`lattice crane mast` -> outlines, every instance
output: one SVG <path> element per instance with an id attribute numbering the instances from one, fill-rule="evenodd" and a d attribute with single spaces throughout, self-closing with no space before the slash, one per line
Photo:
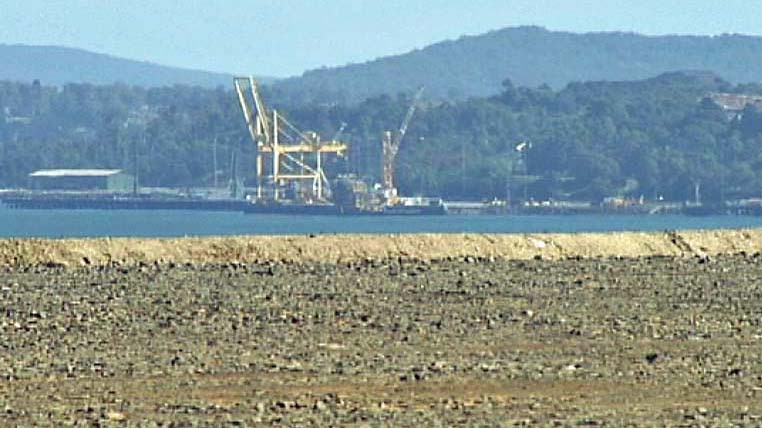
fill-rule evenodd
<path id="1" fill-rule="evenodd" d="M 393 197 L 396 190 L 394 186 L 394 162 L 400 148 L 403 139 L 417 107 L 417 105 L 424 91 L 424 87 L 420 87 L 417 91 L 413 98 L 405 116 L 398 130 L 396 131 L 385 131 L 382 138 L 382 187 L 389 197 Z"/>
<path id="2" fill-rule="evenodd" d="M 256 80 L 252 77 L 234 77 L 234 85 L 238 98 L 251 138 L 257 146 L 256 168 L 257 178 L 257 200 L 263 200 L 264 162 L 267 157 L 271 158 L 270 178 L 273 184 L 273 199 L 277 200 L 280 195 L 279 187 L 297 181 L 312 181 L 312 194 L 308 196 L 309 199 L 324 200 L 323 188 L 329 183 L 322 167 L 322 156 L 326 154 L 345 155 L 348 145 L 334 139 L 323 142 L 316 132 L 302 132 L 276 111 L 269 112 L 262 99 Z"/>

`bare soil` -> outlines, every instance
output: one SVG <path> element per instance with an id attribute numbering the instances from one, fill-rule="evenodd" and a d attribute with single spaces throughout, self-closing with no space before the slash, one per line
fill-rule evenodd
<path id="1" fill-rule="evenodd" d="M 279 256 L 248 262 L 198 258 L 197 253 L 221 254 L 224 240 L 212 240 L 193 252 L 195 259 L 184 260 L 187 241 L 144 241 L 148 247 L 166 248 L 168 242 L 178 242 L 172 255 L 158 251 L 143 259 L 100 264 L 91 249 L 48 250 L 36 263 L 8 264 L 0 278 L 0 425 L 15 426 L 564 426 L 761 426 L 762 418 L 762 254 L 755 250 L 759 232 L 740 231 L 705 235 L 643 234 L 632 247 L 661 244 L 668 255 L 585 257 L 526 254 L 525 260 L 512 260 L 493 253 L 413 259 L 399 256 L 415 240 L 412 235 L 398 244 L 397 257 L 381 257 L 369 250 L 350 260 L 297 261 Z M 525 237 L 460 236 L 481 251 L 514 242 L 570 250 L 574 236 L 537 236 Z M 613 240 L 587 235 L 575 245 L 592 253 Z M 84 252 L 90 264 L 64 267 L 58 256 Z M 232 246 L 259 248 L 263 243 L 241 238 Z M 25 250 L 45 241 L 6 241 Z M 306 249 L 316 238 L 298 240 Z"/>

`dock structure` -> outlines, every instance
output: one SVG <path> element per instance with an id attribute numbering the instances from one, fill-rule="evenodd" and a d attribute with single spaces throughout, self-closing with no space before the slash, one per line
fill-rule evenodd
<path id="1" fill-rule="evenodd" d="M 112 210 L 175 210 L 243 212 L 247 204 L 244 200 L 228 199 L 203 199 L 181 198 L 168 198 L 144 196 L 135 196 L 127 194 L 99 193 L 45 192 L 14 192 L 10 193 L 0 193 L 0 206 L 12 209 L 63 209 Z"/>

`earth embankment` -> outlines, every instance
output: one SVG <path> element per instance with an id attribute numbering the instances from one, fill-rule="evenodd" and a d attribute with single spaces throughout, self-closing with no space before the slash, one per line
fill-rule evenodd
<path id="1" fill-rule="evenodd" d="M 262 236 L 160 239 L 116 238 L 50 240 L 46 239 L 12 239 L 0 240 L 0 265 L 14 267 L 47 265 L 75 267 L 80 266 L 129 265 L 164 263 L 212 263 L 314 262 L 323 263 L 349 262 L 373 259 L 439 260 L 468 257 L 509 260 L 620 257 L 667 256 L 672 257 L 748 253 L 754 253 L 762 249 L 762 229 L 739 230 L 638 232 L 558 234 L 425 234 L 377 235 Z"/>

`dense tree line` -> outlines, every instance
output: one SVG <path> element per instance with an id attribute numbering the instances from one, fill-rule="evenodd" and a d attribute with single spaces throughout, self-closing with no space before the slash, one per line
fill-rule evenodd
<path id="1" fill-rule="evenodd" d="M 500 168 L 498 160 L 506 158 L 516 161 L 516 153 L 509 153 L 516 141 L 532 141 L 532 147 L 525 155 L 529 172 L 536 180 L 529 185 L 531 194 L 538 198 L 597 200 L 607 196 L 621 196 L 685 200 L 692 197 L 695 185 L 700 185 L 704 198 L 714 200 L 762 195 L 762 177 L 757 173 L 762 165 L 760 114 L 752 106 L 739 115 L 730 114 L 705 97 L 708 93 L 741 91 L 759 94 L 761 88 L 753 85 L 734 87 L 710 74 L 698 73 L 675 73 L 640 82 L 608 83 L 574 83 L 557 93 L 544 86 L 536 89 L 516 88 L 508 80 L 501 95 L 431 109 L 415 130 L 427 136 L 432 135 L 430 153 L 457 153 L 454 146 L 458 140 L 467 147 L 468 155 L 465 169 L 466 185 L 457 186 L 458 159 L 434 158 L 438 164 L 431 165 L 433 171 L 451 171 L 439 174 L 439 186 L 423 189 L 448 194 L 464 187 L 483 197 L 497 193 L 506 168 Z M 404 177 L 407 188 L 415 188 L 415 173 L 426 174 L 426 170 L 411 169 Z"/>
<path id="2" fill-rule="evenodd" d="M 751 106 L 738 114 L 730 114 L 705 97 L 710 92 L 762 93 L 759 85 L 734 86 L 708 73 L 674 73 L 643 81 L 573 83 L 558 92 L 544 85 L 536 88 L 519 87 L 505 79 L 500 94 L 458 102 L 424 101 L 414 119 L 397 160 L 397 181 L 402 193 L 436 195 L 454 199 L 485 199 L 528 196 L 540 199 L 598 200 L 608 196 L 638 197 L 683 200 L 691 198 L 697 183 L 707 201 L 762 195 L 762 151 L 762 113 Z M 133 173 L 136 164 L 142 186 L 192 187 L 209 186 L 215 181 L 213 158 L 217 159 L 217 183 L 225 184 L 234 172 L 252 186 L 254 146 L 248 138 L 236 98 L 229 88 L 206 89 L 181 86 L 149 89 L 126 86 L 67 85 L 59 88 L 19 83 L 0 83 L 0 187 L 24 187 L 29 173 L 39 168 L 121 168 Z M 353 173 L 370 181 L 379 180 L 381 132 L 397 128 L 410 102 L 410 94 L 376 96 L 357 104 L 273 104 L 303 129 L 315 130 L 328 139 L 344 121 L 348 124 L 342 138 L 352 146 L 348 157 L 331 163 L 330 174 Z M 265 101 L 278 100 L 277 91 L 265 87 Z M 522 153 L 515 149 L 522 140 L 532 144 Z"/>

